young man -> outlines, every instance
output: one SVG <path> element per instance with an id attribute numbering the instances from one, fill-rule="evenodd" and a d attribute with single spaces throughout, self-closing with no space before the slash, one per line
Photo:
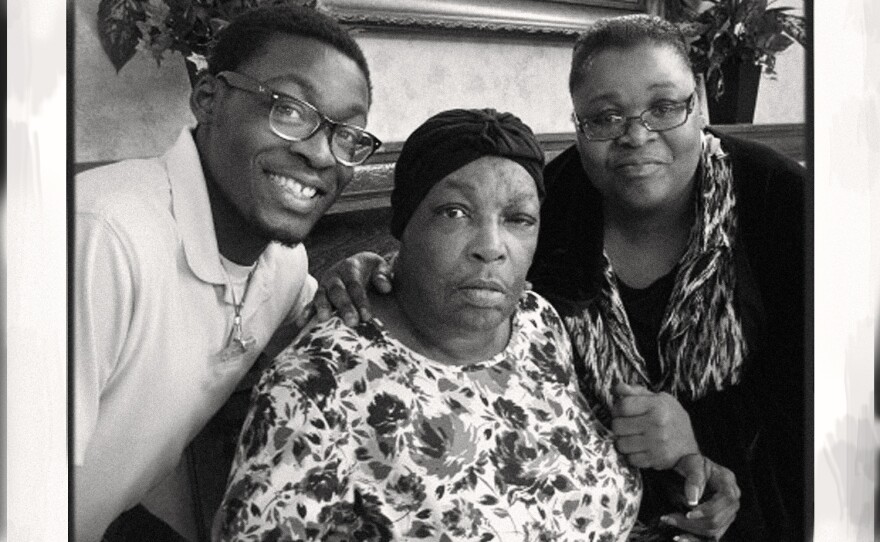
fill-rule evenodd
<path id="1" fill-rule="evenodd" d="M 198 126 L 184 129 L 176 143 L 161 157 L 123 162 L 87 172 L 76 178 L 74 321 L 74 481 L 75 533 L 79 542 L 97 541 L 117 515 L 140 504 L 140 520 L 159 518 L 179 533 L 192 537 L 189 490 L 181 460 L 183 449 L 223 404 L 278 328 L 300 314 L 316 290 L 301 242 L 351 179 L 354 165 L 364 162 L 380 144 L 364 130 L 371 97 L 369 71 L 360 48 L 340 26 L 312 9 L 278 5 L 244 13 L 221 32 L 205 75 L 194 85 L 190 101 Z"/>

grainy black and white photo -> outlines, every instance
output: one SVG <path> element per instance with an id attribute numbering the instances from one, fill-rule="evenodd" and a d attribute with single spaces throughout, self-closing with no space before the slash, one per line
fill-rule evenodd
<path id="1" fill-rule="evenodd" d="M 69 302 L 70 533 L 78 542 L 315 540 L 320 541 L 801 541 L 813 530 L 813 351 L 808 347 L 811 229 L 807 58 L 811 41 L 804 0 L 453 0 L 83 0 L 72 5 Z"/>

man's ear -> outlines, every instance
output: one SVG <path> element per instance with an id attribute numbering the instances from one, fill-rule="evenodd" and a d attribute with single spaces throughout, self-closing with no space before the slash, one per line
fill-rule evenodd
<path id="1" fill-rule="evenodd" d="M 222 84 L 217 77 L 209 73 L 204 73 L 195 81 L 190 97 L 190 106 L 198 124 L 209 124 L 212 118 L 216 103 L 219 97 L 219 87 Z"/>

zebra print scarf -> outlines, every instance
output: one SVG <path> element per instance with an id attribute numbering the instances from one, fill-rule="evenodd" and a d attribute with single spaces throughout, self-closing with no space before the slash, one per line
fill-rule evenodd
<path id="1" fill-rule="evenodd" d="M 672 292 L 667 303 L 657 342 L 662 378 L 660 383 L 650 383 L 644 360 L 638 351 L 617 285 L 617 279 L 607 255 L 603 254 L 603 281 L 599 293 L 580 314 L 565 318 L 575 349 L 585 362 L 586 372 L 583 390 L 599 400 L 597 415 L 605 420 L 613 402 L 612 391 L 614 384 L 619 381 L 646 386 L 654 391 L 665 391 L 682 400 L 694 400 L 713 390 L 717 390 L 738 382 L 746 349 L 741 323 L 734 309 L 734 293 L 735 281 L 733 251 L 736 224 L 734 208 L 735 202 L 730 164 L 716 137 L 704 131 L 695 205 L 695 219 L 686 250 L 679 263 Z"/>

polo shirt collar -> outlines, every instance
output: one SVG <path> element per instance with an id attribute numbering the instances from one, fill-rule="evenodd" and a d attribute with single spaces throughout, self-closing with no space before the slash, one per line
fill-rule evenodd
<path id="1" fill-rule="evenodd" d="M 228 281 L 221 262 L 204 174 L 199 155 L 194 139 L 192 129 L 188 127 L 183 130 L 175 143 L 163 156 L 171 190 L 172 209 L 177 225 L 187 262 L 193 272 L 200 280 L 219 285 L 226 285 Z"/>

